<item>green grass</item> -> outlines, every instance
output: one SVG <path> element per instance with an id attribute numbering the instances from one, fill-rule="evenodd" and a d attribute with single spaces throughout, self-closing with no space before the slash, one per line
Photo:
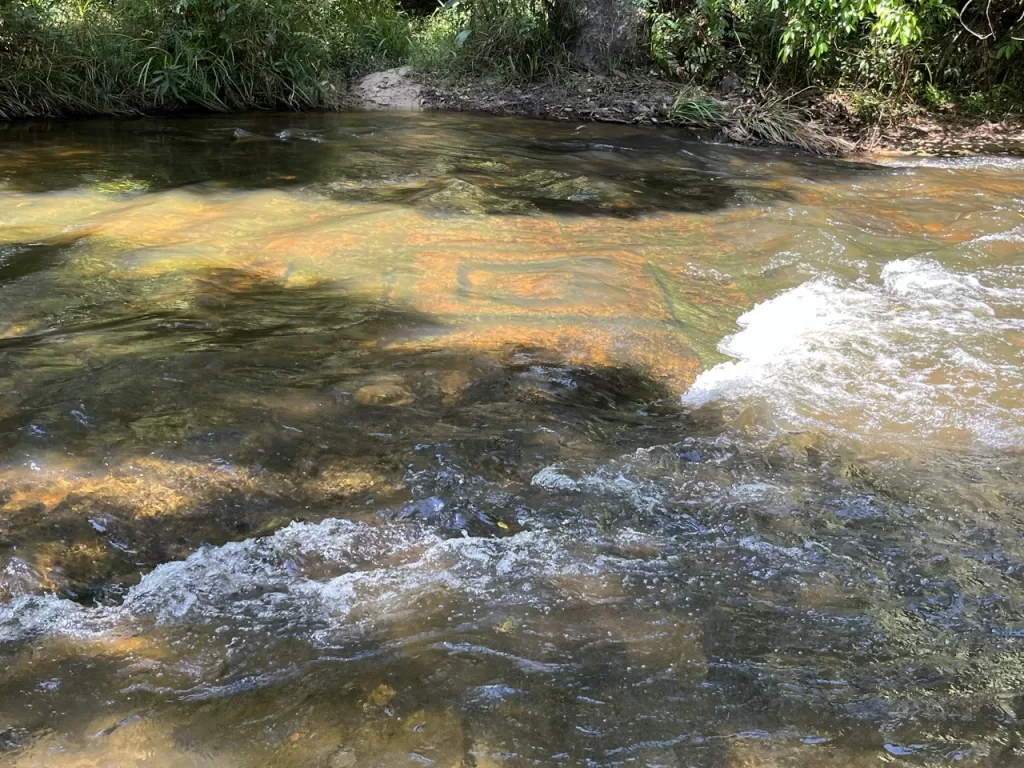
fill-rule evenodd
<path id="1" fill-rule="evenodd" d="M 196 107 L 221 111 L 280 107 L 298 109 L 340 106 L 346 79 L 374 68 L 395 64 L 407 58 L 409 41 L 409 19 L 389 0 L 159 0 L 8 0 L 0 9 L 0 117 L 10 118 L 72 114 L 154 112 Z"/>

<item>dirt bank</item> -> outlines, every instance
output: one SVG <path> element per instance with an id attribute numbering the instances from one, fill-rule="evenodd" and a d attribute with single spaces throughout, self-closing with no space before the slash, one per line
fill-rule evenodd
<path id="1" fill-rule="evenodd" d="M 466 111 L 572 121 L 601 121 L 632 124 L 669 124 L 669 111 L 681 85 L 645 76 L 618 74 L 612 76 L 573 75 L 560 82 L 517 86 L 485 80 L 455 82 L 407 70 L 406 76 L 421 86 L 422 105 L 428 109 Z M 1019 115 L 996 121 L 965 118 L 952 113 L 905 112 L 870 121 L 857 116 L 842 95 L 832 94 L 817 96 L 802 94 L 800 107 L 809 117 L 812 128 L 838 140 L 835 145 L 845 154 L 908 154 L 948 156 L 976 154 L 1007 154 L 1024 156 L 1024 120 Z M 694 133 L 704 139 L 736 141 L 736 134 L 728 130 L 696 129 Z M 721 97 L 726 105 L 741 100 L 748 105 L 754 100 L 733 94 Z"/>

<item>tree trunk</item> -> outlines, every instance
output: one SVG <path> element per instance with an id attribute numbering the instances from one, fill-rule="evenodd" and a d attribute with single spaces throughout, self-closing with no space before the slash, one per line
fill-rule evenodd
<path id="1" fill-rule="evenodd" d="M 554 5 L 566 5 L 574 22 L 574 36 L 573 50 L 578 61 L 588 69 L 608 71 L 622 66 L 638 54 L 643 15 L 637 0 L 555 0 Z"/>

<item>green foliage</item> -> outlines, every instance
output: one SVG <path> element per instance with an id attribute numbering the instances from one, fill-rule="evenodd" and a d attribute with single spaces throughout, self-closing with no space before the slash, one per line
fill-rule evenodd
<path id="1" fill-rule="evenodd" d="M 787 20 L 781 35 L 780 55 L 783 61 L 803 57 L 807 61 L 806 77 L 864 87 L 902 96 L 915 96 L 928 105 L 935 100 L 936 88 L 950 98 L 966 85 L 991 90 L 1013 82 L 1019 93 L 1024 83 L 1020 40 L 1024 35 L 1024 0 L 996 0 L 980 5 L 967 0 L 838 0 L 826 4 L 818 0 L 772 0 Z"/>
<path id="2" fill-rule="evenodd" d="M 570 65 L 569 46 L 573 37 L 573 23 L 567 2 L 560 0 L 449 0 L 429 17 L 413 36 L 411 44 L 411 63 L 418 68 L 456 74 L 497 74 L 507 79 L 531 81 L 566 70 Z"/>
<path id="3" fill-rule="evenodd" d="M 219 110 L 284 107 L 293 108 L 330 107 L 340 102 L 342 79 L 356 72 L 404 58 L 408 41 L 407 20 L 389 0 L 88 0 L 4 0 L 0 8 L 0 117 L 13 117 L 75 113 L 119 113 L 174 109 L 188 106 Z"/>
<path id="4" fill-rule="evenodd" d="M 651 60 L 664 75 L 694 84 L 715 85 L 729 72 L 738 75 L 751 91 L 817 86 L 867 90 L 930 104 L 929 88 L 941 90 L 948 103 L 959 102 L 965 85 L 983 93 L 1015 92 L 1018 106 L 1024 99 L 1024 0 L 993 0 L 984 4 L 964 0 L 646 0 Z"/>
<path id="5" fill-rule="evenodd" d="M 728 4 L 723 0 L 699 0 L 687 8 L 662 7 L 659 3 L 649 6 L 648 14 L 650 29 L 650 50 L 652 59 L 665 74 L 690 81 L 709 83 L 720 77 L 728 66 L 727 33 Z"/>
<path id="6" fill-rule="evenodd" d="M 257 108 L 328 108 L 341 104 L 345 79 L 408 60 L 417 68 L 450 76 L 490 76 L 517 82 L 562 78 L 576 69 L 596 68 L 576 58 L 579 51 L 611 51 L 602 40 L 581 40 L 581 17 L 614 8 L 614 0 L 447 0 L 426 14 L 430 0 L 0 0 L 0 118 L 77 113 L 124 113 L 198 107 L 217 110 Z M 1019 109 L 1024 99 L 1024 0 L 667 0 L 622 0 L 643 15 L 638 29 L 645 58 L 610 54 L 598 69 L 639 66 L 691 87 L 713 89 L 726 79 L 752 95 L 816 88 L 841 90 L 899 102 L 914 101 L 931 108 L 994 114 Z M 687 90 L 672 108 L 673 119 L 693 125 L 713 122 L 709 105 Z M 760 132 L 755 120 L 747 133 Z"/>
<path id="7" fill-rule="evenodd" d="M 922 37 L 922 18 L 930 14 L 945 14 L 951 9 L 939 0 L 925 0 L 912 6 L 900 0 L 841 0 L 826 4 L 816 0 L 774 0 L 774 7 L 783 7 L 788 22 L 781 36 L 782 45 L 780 55 L 784 60 L 803 51 L 816 66 L 829 58 L 851 37 L 865 37 L 875 43 L 898 44 L 905 48 Z"/>

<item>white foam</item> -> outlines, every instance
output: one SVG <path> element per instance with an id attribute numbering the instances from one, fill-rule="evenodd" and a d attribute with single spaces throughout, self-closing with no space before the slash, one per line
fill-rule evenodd
<path id="1" fill-rule="evenodd" d="M 10 642 L 18 642 L 48 633 L 71 636 L 92 634 L 97 629 L 96 622 L 90 620 L 90 612 L 75 603 L 52 596 L 33 596 L 19 596 L 7 603 L 0 604 L 0 645 Z"/>
<path id="2" fill-rule="evenodd" d="M 550 466 L 542 469 L 532 478 L 531 485 L 551 491 L 588 492 L 625 501 L 638 511 L 652 513 L 663 509 L 661 498 L 663 491 L 659 486 L 627 477 L 619 471 L 603 467 L 593 472 L 583 474 L 577 479 L 568 476 L 558 467 Z"/>
<path id="3" fill-rule="evenodd" d="M 830 278 L 817 278 L 758 305 L 739 319 L 740 331 L 721 342 L 720 350 L 734 359 L 702 373 L 682 399 L 694 408 L 714 400 L 765 400 L 784 428 L 816 426 L 852 434 L 860 438 L 931 439 L 937 434 L 968 435 L 985 445 L 1024 445 L 1024 371 L 1011 337 L 1024 329 L 1021 307 L 1024 293 L 1019 286 L 986 287 L 976 276 L 952 271 L 930 259 L 909 259 L 890 262 L 881 271 L 881 285 L 864 281 L 845 284 Z"/>
<path id="4" fill-rule="evenodd" d="M 90 608 L 52 597 L 21 597 L 0 606 L 0 643 L 25 641 L 42 635 L 96 635 L 113 630 L 132 631 L 151 623 L 167 628 L 234 627 L 245 632 L 268 633 L 284 621 L 290 634 L 314 643 L 330 644 L 371 627 L 376 631 L 407 616 L 427 616 L 447 604 L 550 606 L 570 597 L 556 583 L 568 574 L 590 575 L 599 581 L 622 571 L 624 561 L 601 556 L 579 535 L 527 531 L 499 539 L 473 538 L 443 539 L 427 529 L 411 523 L 366 524 L 334 519 L 315 524 L 294 523 L 269 536 L 199 549 L 184 560 L 159 565 L 130 590 L 121 606 Z M 637 560 L 638 570 L 655 567 Z"/>
<path id="5" fill-rule="evenodd" d="M 954 170 L 972 170 L 986 167 L 1012 171 L 1024 170 L 1024 158 L 1008 155 L 998 155 L 991 154 L 957 157 L 942 157 L 906 156 L 886 158 L 879 158 L 875 162 L 890 167 L 898 167 L 915 168 L 919 167 Z"/>
<path id="6" fill-rule="evenodd" d="M 968 304 L 980 309 L 987 314 L 992 314 L 991 307 L 972 297 L 984 291 L 978 279 L 970 275 L 957 274 L 946 269 L 934 261 L 919 259 L 906 259 L 889 262 L 882 270 L 882 281 L 888 292 L 895 296 L 933 302 L 947 302 L 951 305 Z"/>

